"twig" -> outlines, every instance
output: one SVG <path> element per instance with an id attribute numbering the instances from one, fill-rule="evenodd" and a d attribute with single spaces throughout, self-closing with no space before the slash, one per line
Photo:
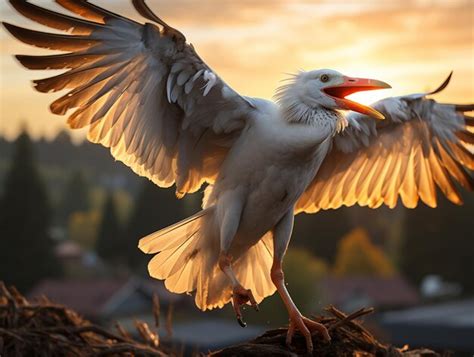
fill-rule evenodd
<path id="1" fill-rule="evenodd" d="M 328 328 L 329 332 L 330 331 L 348 322 L 358 318 L 365 315 L 370 314 L 374 312 L 374 308 L 362 308 L 344 317 Z M 331 306 L 326 310 L 330 312 L 334 311 L 338 311 L 339 312 L 338 316 L 345 316 L 333 306 Z"/>
<path id="2" fill-rule="evenodd" d="M 115 323 L 115 326 L 118 331 L 123 338 L 127 340 L 131 340 L 131 336 L 130 335 L 117 320 Z"/>
<path id="3" fill-rule="evenodd" d="M 72 356 L 95 355 L 128 355 L 167 356 L 164 352 L 158 349 L 159 337 L 157 333 L 152 332 L 147 324 L 143 322 L 137 322 L 137 328 L 148 345 L 133 340 L 128 332 L 123 329 L 120 324 L 116 324 L 119 334 L 113 333 L 99 326 L 92 324 L 65 307 L 51 303 L 48 299 L 43 298 L 44 305 L 36 303 L 32 305 L 14 288 L 8 288 L 0 281 L 0 355 L 20 356 L 25 355 L 39 355 L 56 356 L 65 355 Z"/>
<path id="4" fill-rule="evenodd" d="M 168 308 L 166 324 L 166 325 L 167 336 L 170 340 L 173 334 L 172 323 L 172 322 L 174 306 L 172 302 L 171 301 Z"/>
<path id="5" fill-rule="evenodd" d="M 153 294 L 152 303 L 153 308 L 152 310 L 154 318 L 155 324 L 155 326 L 158 330 L 160 323 L 160 303 L 158 295 L 157 295 L 155 291 Z"/>

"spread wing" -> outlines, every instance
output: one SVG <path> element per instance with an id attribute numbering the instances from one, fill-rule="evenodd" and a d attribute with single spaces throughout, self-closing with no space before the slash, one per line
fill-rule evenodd
<path id="1" fill-rule="evenodd" d="M 414 208 L 420 199 L 430 207 L 435 207 L 437 203 L 436 193 L 437 187 L 452 203 L 461 204 L 462 199 L 456 186 L 456 182 L 469 191 L 473 191 L 474 183 L 472 172 L 474 165 L 474 156 L 471 150 L 474 143 L 474 118 L 468 116 L 463 113 L 474 110 L 474 105 L 464 105 L 442 104 L 425 97 L 437 93 L 446 87 L 451 76 L 435 92 L 383 99 L 372 106 L 385 115 L 386 119 L 380 122 L 358 113 L 350 113 L 347 117 L 349 124 L 346 130 L 334 138 L 332 148 L 312 182 L 296 204 L 296 212 L 316 212 L 322 209 L 335 209 L 341 206 L 359 205 L 374 208 L 384 204 L 392 208 L 396 206 L 399 195 L 405 207 Z"/>
<path id="2" fill-rule="evenodd" d="M 88 127 L 88 139 L 110 148 L 113 156 L 128 165 L 138 174 L 147 177 L 160 186 L 167 187 L 175 183 L 179 194 L 196 191 L 204 181 L 213 182 L 229 148 L 246 124 L 254 108 L 250 100 L 239 95 L 221 80 L 199 57 L 192 46 L 187 44 L 184 35 L 153 14 L 143 0 L 133 0 L 133 5 L 141 15 L 158 24 L 142 24 L 103 9 L 84 0 L 55 0 L 59 5 L 78 16 L 74 17 L 51 11 L 22 0 L 9 0 L 13 7 L 24 16 L 46 26 L 68 32 L 64 34 L 39 32 L 4 23 L 8 31 L 19 40 L 31 45 L 66 52 L 47 56 L 16 55 L 20 63 L 30 69 L 67 69 L 63 74 L 33 82 L 39 92 L 53 92 L 67 89 L 68 93 L 53 102 L 50 107 L 54 114 L 64 115 L 71 110 L 68 121 L 71 128 Z"/>

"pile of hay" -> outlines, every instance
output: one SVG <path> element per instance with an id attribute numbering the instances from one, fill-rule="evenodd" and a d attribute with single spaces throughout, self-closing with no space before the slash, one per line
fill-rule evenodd
<path id="1" fill-rule="evenodd" d="M 166 356 L 170 355 L 159 347 L 159 337 L 146 323 L 136 322 L 136 328 L 143 341 L 135 341 L 121 326 L 117 324 L 117 333 L 110 332 L 81 318 L 77 313 L 65 307 L 51 303 L 48 299 L 44 298 L 37 302 L 31 303 L 24 298 L 14 287 L 6 288 L 4 284 L 0 281 L 0 356 L 116 356 L 120 355 L 135 356 Z"/>
<path id="2" fill-rule="evenodd" d="M 325 342 L 318 333 L 313 335 L 313 343 L 314 347 L 313 356 L 328 357 L 340 356 L 355 357 L 435 357 L 440 355 L 428 349 L 409 350 L 407 346 L 400 348 L 378 342 L 371 333 L 364 328 L 356 319 L 373 312 L 372 308 L 358 310 L 348 316 L 331 305 L 325 310 L 332 316 L 328 317 L 315 317 L 314 320 L 325 325 L 329 332 L 332 339 L 330 343 Z M 306 345 L 304 337 L 298 333 L 294 335 L 291 350 L 285 344 L 287 329 L 281 328 L 268 331 L 261 336 L 252 341 L 224 349 L 210 354 L 214 357 L 239 356 L 297 356 L 306 355 Z"/>

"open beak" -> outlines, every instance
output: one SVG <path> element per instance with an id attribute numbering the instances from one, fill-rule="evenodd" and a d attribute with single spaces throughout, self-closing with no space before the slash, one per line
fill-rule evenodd
<path id="1" fill-rule="evenodd" d="M 365 114 L 379 120 L 385 119 L 385 117 L 379 112 L 372 108 L 345 98 L 347 96 L 357 92 L 382 89 L 391 88 L 389 84 L 378 80 L 361 78 L 353 78 L 344 76 L 344 82 L 338 85 L 325 87 L 323 90 L 327 95 L 334 99 L 341 109 L 349 110 Z"/>

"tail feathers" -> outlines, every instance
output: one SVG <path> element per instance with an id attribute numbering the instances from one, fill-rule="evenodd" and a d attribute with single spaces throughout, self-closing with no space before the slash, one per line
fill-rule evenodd
<path id="1" fill-rule="evenodd" d="M 211 206 L 184 220 L 141 239 L 138 247 L 145 253 L 157 254 L 149 261 L 148 268 L 150 276 L 158 279 L 165 280 L 165 285 L 168 290 L 175 293 L 188 293 L 195 292 L 195 302 L 198 308 L 204 310 L 222 307 L 230 301 L 232 296 L 232 288 L 228 279 L 218 267 L 217 261 L 219 252 L 218 238 L 210 230 L 206 231 L 206 227 L 212 226 L 207 219 L 212 219 L 213 215 L 207 215 L 215 209 Z M 234 261 L 233 268 L 238 279 L 246 289 L 251 289 L 257 302 L 261 302 L 265 297 L 274 293 L 275 288 L 271 281 L 270 272 L 273 259 L 273 242 L 271 233 L 268 233 L 255 245 Z"/>
<path id="2" fill-rule="evenodd" d="M 240 280 L 242 285 L 247 289 L 251 289 L 255 299 L 259 303 L 266 297 L 273 294 L 276 288 L 272 282 L 270 274 L 273 261 L 273 241 L 271 232 L 267 234 L 243 256 L 242 262 L 236 264 L 235 269 L 236 276 Z"/>
<path id="3" fill-rule="evenodd" d="M 237 278 L 244 288 L 251 290 L 258 304 L 266 297 L 272 295 L 275 291 L 275 287 L 271 280 L 270 273 L 273 260 L 273 241 L 271 233 L 267 233 L 257 244 L 252 247 L 238 259 L 233 264 L 233 269 Z M 203 301 L 196 300 L 196 304 L 203 310 L 217 308 L 221 308 L 231 300 L 232 294 L 232 288 L 226 276 L 216 267 L 212 279 L 209 280 L 209 286 L 205 290 L 207 295 Z"/>
<path id="4" fill-rule="evenodd" d="M 205 254 L 199 254 L 200 246 L 203 242 L 203 235 L 201 231 L 202 221 L 205 216 L 212 211 L 211 207 L 173 225 L 141 239 L 139 243 L 139 248 L 146 253 L 158 253 L 151 260 L 148 265 L 149 274 L 153 277 L 158 279 L 165 280 L 165 284 L 169 291 L 180 293 L 193 291 L 196 287 L 195 275 L 199 269 L 195 269 L 204 263 Z"/>
<path id="5" fill-rule="evenodd" d="M 200 218 L 209 213 L 212 209 L 212 206 L 183 220 L 161 230 L 160 230 L 140 239 L 138 247 L 145 253 L 150 254 L 171 249 L 181 244 L 183 239 L 190 238 L 192 233 L 195 233 L 196 229 L 199 225 Z"/>

